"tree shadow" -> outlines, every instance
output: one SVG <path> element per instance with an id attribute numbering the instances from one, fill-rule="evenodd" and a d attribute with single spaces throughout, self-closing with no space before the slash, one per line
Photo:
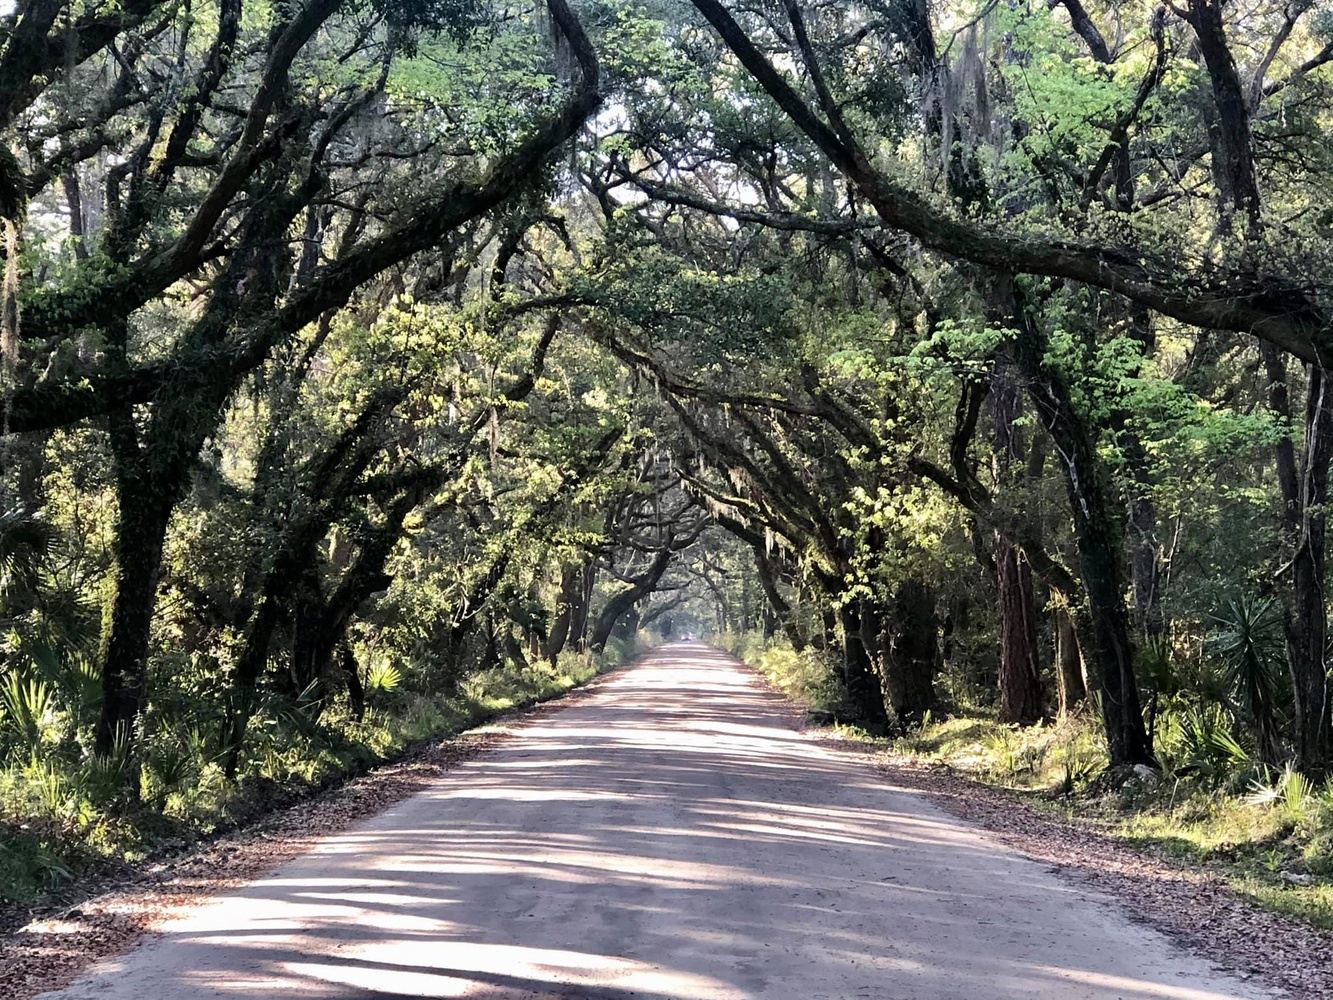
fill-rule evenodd
<path id="1" fill-rule="evenodd" d="M 1152 933 L 934 808 L 919 793 L 886 787 L 870 765 L 798 732 L 793 707 L 716 649 L 680 642 L 663 648 L 570 707 L 530 721 L 515 740 L 446 774 L 427 790 L 342 833 L 323 839 L 312 853 L 206 905 L 147 944 L 61 994 L 110 1000 L 166 1000 L 178 997 L 440 997 L 738 1000 L 742 998 L 1157 998 L 1213 1000 L 1246 996 Z"/>

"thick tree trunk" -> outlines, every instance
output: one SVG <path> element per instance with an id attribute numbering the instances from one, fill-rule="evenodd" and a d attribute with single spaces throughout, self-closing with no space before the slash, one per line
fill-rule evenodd
<path id="1" fill-rule="evenodd" d="M 95 737 L 99 751 L 109 747 L 119 729 L 132 722 L 143 703 L 148 639 L 167 528 L 172 511 L 186 490 L 200 449 L 221 420 L 224 407 L 244 375 L 242 370 L 225 370 L 201 387 L 169 385 L 155 403 L 142 434 L 127 409 L 107 416 L 117 472 L 120 504 L 117 545 L 117 577 L 103 655 L 104 706 Z M 274 198 L 248 217 L 241 228 L 240 247 L 215 283 L 207 305 L 184 339 L 188 350 L 211 349 L 223 342 L 234 326 L 262 313 L 266 301 L 270 306 L 283 282 L 283 257 L 272 255 L 270 240 L 285 229 L 292 216 L 282 214 L 290 202 Z M 124 365 L 128 329 L 123 323 L 108 330 L 109 352 Z M 283 183 L 283 167 L 275 166 L 270 182 Z"/>
<path id="2" fill-rule="evenodd" d="M 500 646 L 506 659 L 512 664 L 526 670 L 529 665 L 521 643 L 516 639 L 508 622 L 503 622 L 498 629 Z"/>
<path id="3" fill-rule="evenodd" d="M 1151 764 L 1152 756 L 1150 737 L 1144 723 L 1136 676 L 1117 540 L 1121 534 L 1114 528 L 1104 496 L 1088 503 L 1086 516 L 1075 518 L 1082 581 L 1087 599 L 1088 633 L 1093 641 L 1093 655 L 1112 765 Z M 1095 487 L 1087 491 L 1071 481 L 1069 488 L 1072 502 L 1077 505 L 1100 491 Z"/>
<path id="4" fill-rule="evenodd" d="M 934 597 L 927 586 L 919 580 L 910 577 L 900 585 L 894 597 L 892 626 L 886 655 L 885 687 L 899 727 L 919 725 L 927 712 L 932 711 L 937 703 L 933 682 L 940 665 L 939 627 L 935 611 Z"/>
<path id="5" fill-rule="evenodd" d="M 354 721 L 360 722 L 364 718 L 365 708 L 365 690 L 360 676 L 358 662 L 350 643 L 345 640 L 339 643 L 338 652 L 339 666 L 343 675 Z"/>
<path id="6" fill-rule="evenodd" d="M 664 574 L 674 554 L 670 548 L 663 548 L 654 558 L 646 571 L 633 584 L 613 595 L 599 615 L 589 645 L 594 652 L 602 652 L 616 625 L 634 606 L 641 599 L 651 593 Z"/>
<path id="7" fill-rule="evenodd" d="M 625 641 L 633 639 L 639 632 L 641 625 L 641 614 L 640 609 L 636 606 L 631 608 L 622 616 L 611 632 L 615 638 Z"/>
<path id="8" fill-rule="evenodd" d="M 190 464 L 215 420 L 215 411 L 209 409 L 212 399 L 203 398 L 198 411 L 178 412 L 175 398 L 161 403 L 142 438 L 128 410 L 116 411 L 108 416 L 108 430 L 115 471 L 118 506 L 112 587 L 105 610 L 100 661 L 103 698 L 94 738 L 96 754 L 108 755 L 119 738 L 131 743 L 147 696 L 147 664 L 152 620 L 155 612 L 167 531 L 173 511 L 187 486 Z M 124 327 L 111 333 L 111 351 L 123 350 Z M 131 781 L 132 791 L 137 792 L 137 781 Z"/>
<path id="9" fill-rule="evenodd" d="M 1221 3 L 1216 0 L 1188 0 L 1187 19 L 1194 29 L 1209 75 L 1217 118 L 1212 129 L 1214 146 L 1213 169 L 1221 197 L 1223 212 L 1240 211 L 1249 223 L 1257 223 L 1259 216 L 1259 197 L 1253 157 L 1250 121 L 1243 88 L 1235 61 L 1225 37 Z"/>
<path id="10" fill-rule="evenodd" d="M 569 564 L 562 567 L 558 607 L 545 645 L 544 656 L 553 666 L 570 638 L 576 606 L 579 600 L 582 580 L 582 567 L 576 564 Z"/>
<path id="11" fill-rule="evenodd" d="M 879 675 L 875 669 L 872 655 L 863 635 L 863 614 L 859 603 L 849 602 L 842 607 L 839 615 L 843 631 L 844 655 L 844 686 L 852 709 L 861 723 L 872 733 L 882 734 L 888 731 L 889 721 Z"/>
<path id="12" fill-rule="evenodd" d="M 102 756 L 111 752 L 119 738 L 131 743 L 146 697 L 148 648 L 167 529 L 175 502 L 173 492 L 125 470 L 118 480 L 119 514 L 115 542 L 115 562 L 101 657 L 102 703 L 95 733 L 95 752 Z"/>

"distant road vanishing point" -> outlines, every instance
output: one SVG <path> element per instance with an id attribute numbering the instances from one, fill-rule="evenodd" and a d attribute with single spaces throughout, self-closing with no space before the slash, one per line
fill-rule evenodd
<path id="1" fill-rule="evenodd" d="M 340 834 L 257 882 L 214 898 L 125 956 L 99 966 L 69 989 L 48 996 L 71 1000 L 445 997 L 616 1000 L 843 1000 L 1005 1000 L 1009 998 L 1219 1000 L 1265 996 L 1126 917 L 1110 900 L 1060 878 L 935 808 L 919 794 L 892 787 L 872 766 L 803 734 L 791 706 L 734 659 L 702 643 L 665 645 L 570 704 L 527 721 L 514 739 L 452 771 L 427 790 Z"/>

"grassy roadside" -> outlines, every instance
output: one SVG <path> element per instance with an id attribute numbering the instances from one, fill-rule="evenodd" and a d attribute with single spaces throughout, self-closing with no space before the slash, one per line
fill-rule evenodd
<path id="1" fill-rule="evenodd" d="M 974 781 L 1007 790 L 1025 803 L 1183 865 L 1206 866 L 1244 896 L 1265 907 L 1333 930 L 1333 782 L 1317 787 L 1292 772 L 1270 772 L 1185 726 L 1159 732 L 1162 755 L 1172 763 L 1165 774 L 1146 773 L 1113 791 L 1100 790 L 1094 780 L 1105 762 L 1097 720 L 1083 714 L 1027 728 L 1002 724 L 978 711 L 931 720 L 897 740 L 877 740 L 850 726 L 835 726 L 843 737 L 880 743 L 885 751 L 948 767 Z M 820 717 L 837 716 L 842 696 L 835 677 L 814 652 L 798 654 L 782 643 L 761 644 L 744 637 L 727 637 L 727 647 L 759 671 L 769 682 Z"/>
<path id="2" fill-rule="evenodd" d="M 600 656 L 565 654 L 555 667 L 545 663 L 497 668 L 469 675 L 446 697 L 385 683 L 374 694 L 360 723 L 348 719 L 345 706 L 333 705 L 317 720 L 290 715 L 255 720 L 258 735 L 238 781 L 226 781 L 219 761 L 195 755 L 170 766 L 179 780 L 166 784 L 160 778 L 161 761 L 145 761 L 144 796 L 137 804 L 100 792 L 93 773 L 63 771 L 51 762 L 35 759 L 0 769 L 0 908 L 34 908 L 82 881 L 160 856 L 177 853 L 403 757 L 426 744 L 456 736 L 506 713 L 562 696 L 631 658 L 634 649 L 616 645 Z"/>
<path id="3" fill-rule="evenodd" d="M 1207 865 L 1241 894 L 1266 907 L 1333 930 L 1333 787 L 1317 788 L 1286 772 L 1271 774 L 1209 774 L 1199 770 L 1162 776 L 1147 773 L 1116 790 L 1095 793 L 1090 780 L 1101 767 L 1095 720 L 1082 715 L 1028 728 L 1004 725 L 983 716 L 971 715 L 930 722 L 888 745 L 893 751 L 927 762 L 943 764 L 975 781 L 1010 790 L 1029 804 L 1181 864 Z"/>

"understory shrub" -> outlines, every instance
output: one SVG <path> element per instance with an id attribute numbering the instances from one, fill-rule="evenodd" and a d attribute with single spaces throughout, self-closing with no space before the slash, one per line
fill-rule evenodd
<path id="1" fill-rule="evenodd" d="M 848 714 L 845 690 L 838 672 L 819 651 L 810 648 L 797 652 L 786 638 L 765 639 L 760 632 L 725 633 L 717 637 L 716 643 L 755 669 L 776 687 L 815 715 L 836 719 Z"/>

